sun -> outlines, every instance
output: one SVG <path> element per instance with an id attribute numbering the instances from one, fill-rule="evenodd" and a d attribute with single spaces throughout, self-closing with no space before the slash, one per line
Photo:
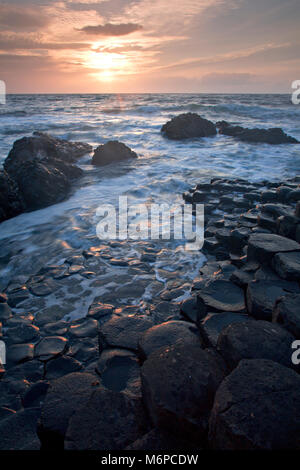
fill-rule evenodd
<path id="1" fill-rule="evenodd" d="M 103 81 L 110 81 L 114 79 L 119 75 L 126 72 L 129 67 L 129 63 L 126 57 L 122 54 L 105 52 L 99 52 L 92 49 L 85 57 L 85 64 L 88 68 L 96 70 L 93 74 L 96 74 L 99 79 Z"/>

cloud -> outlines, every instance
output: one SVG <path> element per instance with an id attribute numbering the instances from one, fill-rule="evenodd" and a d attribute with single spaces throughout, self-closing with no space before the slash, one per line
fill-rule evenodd
<path id="1" fill-rule="evenodd" d="M 48 15 L 44 14 L 41 10 L 37 11 L 32 8 L 22 8 L 15 6 L 6 4 L 2 4 L 0 7 L 0 24 L 1 26 L 10 30 L 28 30 L 39 29 L 49 24 L 51 20 Z"/>
<path id="2" fill-rule="evenodd" d="M 256 75 L 249 73 L 210 73 L 201 77 L 200 82 L 202 86 L 212 88 L 225 87 L 229 86 L 231 87 L 238 86 L 242 86 L 251 84 L 257 80 Z"/>
<path id="3" fill-rule="evenodd" d="M 59 42 L 44 42 L 37 40 L 33 39 L 23 35 L 12 36 L 4 33 L 0 33 L 0 50 L 10 51 L 13 50 L 38 50 L 36 49 L 45 50 L 82 50 L 91 48 L 89 43 L 66 42 L 67 43 Z"/>
<path id="4" fill-rule="evenodd" d="M 84 32 L 89 35 L 106 36 L 123 36 L 141 30 L 142 26 L 138 24 L 132 23 L 115 24 L 107 23 L 108 24 L 94 26 L 90 25 L 84 26 L 78 30 Z"/>

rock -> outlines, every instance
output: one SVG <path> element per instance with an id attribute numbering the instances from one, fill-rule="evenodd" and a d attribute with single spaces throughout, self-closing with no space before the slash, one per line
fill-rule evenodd
<path id="1" fill-rule="evenodd" d="M 272 321 L 279 324 L 295 336 L 295 338 L 300 339 L 300 294 L 288 294 L 277 301 L 273 310 L 272 317 Z"/>
<path id="2" fill-rule="evenodd" d="M 9 365 L 15 365 L 33 359 L 34 353 L 34 345 L 29 343 L 30 344 L 20 344 L 12 345 L 8 348 L 7 353 L 7 357 L 6 357 L 8 366 Z"/>
<path id="3" fill-rule="evenodd" d="M 296 217 L 292 215 L 283 215 L 285 216 L 280 216 L 277 220 L 277 231 L 279 235 L 296 240 L 296 237 L 297 227 L 299 223 L 299 218 Z"/>
<path id="4" fill-rule="evenodd" d="M 137 154 L 128 147 L 123 143 L 116 141 L 109 141 L 103 145 L 98 146 L 95 150 L 92 160 L 92 164 L 99 166 L 105 165 L 111 163 L 117 162 L 134 158 L 137 158 Z"/>
<path id="5" fill-rule="evenodd" d="M 285 281 L 269 281 L 260 280 L 249 282 L 246 295 L 248 312 L 252 316 L 257 319 L 271 321 L 273 308 L 277 299 L 289 293 L 299 292 L 299 288 L 296 283 L 292 283 Z"/>
<path id="6" fill-rule="evenodd" d="M 300 251 L 300 246 L 297 242 L 281 236 L 274 234 L 257 233 L 250 236 L 248 242 L 248 250 L 247 255 L 249 261 L 257 260 L 262 264 L 269 264 L 273 256 L 277 253 L 287 252 Z"/>
<path id="7" fill-rule="evenodd" d="M 11 318 L 12 317 L 12 313 L 11 309 L 7 303 L 0 303 L 0 320 L 1 322 L 5 322 Z"/>
<path id="8" fill-rule="evenodd" d="M 37 341 L 40 336 L 39 328 L 33 325 L 24 323 L 19 326 L 8 329 L 5 335 L 5 340 L 8 345 L 15 344 L 27 343 Z"/>
<path id="9" fill-rule="evenodd" d="M 208 282 L 198 290 L 198 303 L 199 313 L 198 317 L 199 319 L 203 318 L 203 308 L 201 308 L 199 302 L 201 302 L 204 306 L 204 310 L 214 312 L 218 311 L 221 312 L 245 312 L 245 302 L 243 290 L 235 284 L 229 281 L 220 279 L 216 279 Z"/>
<path id="10" fill-rule="evenodd" d="M 1 436 L 0 445 L 0 450 L 29 450 L 33 448 L 32 446 L 37 440 L 36 427 L 37 429 L 37 423 L 40 413 L 40 408 L 32 408 L 19 411 L 0 421 L 0 432 Z"/>
<path id="11" fill-rule="evenodd" d="M 29 296 L 29 294 L 28 290 L 26 286 L 21 286 L 8 291 L 8 305 L 13 308 L 25 300 L 27 300 Z"/>
<path id="12" fill-rule="evenodd" d="M 61 356 L 46 363 L 45 376 L 47 380 L 54 380 L 71 373 L 81 371 L 83 365 L 79 361 L 71 357 L 67 356 Z"/>
<path id="13" fill-rule="evenodd" d="M 31 408 L 36 407 L 40 408 L 41 407 L 46 395 L 49 386 L 49 382 L 42 380 L 44 381 L 39 381 L 32 385 L 26 392 L 22 400 L 24 408 Z"/>
<path id="14" fill-rule="evenodd" d="M 139 316 L 128 316 L 120 317 L 115 315 L 100 327 L 100 338 L 110 347 L 119 347 L 136 351 L 138 350 L 138 342 L 142 334 L 147 330 L 153 326 L 152 321 L 145 317 Z"/>
<path id="15" fill-rule="evenodd" d="M 177 342 L 183 340 L 191 344 L 195 343 L 200 347 L 200 340 L 197 328 L 189 322 L 183 321 L 168 321 L 152 327 L 141 336 L 138 343 L 140 359 L 143 361 L 149 357 L 153 352 L 163 347 L 171 346 Z"/>
<path id="16" fill-rule="evenodd" d="M 47 336 L 63 336 L 68 332 L 69 328 L 69 322 L 67 322 L 62 320 L 60 321 L 55 322 L 51 323 L 48 323 L 43 326 L 42 333 L 46 335 Z"/>
<path id="17" fill-rule="evenodd" d="M 242 359 L 269 359 L 282 364 L 288 367 L 292 366 L 291 357 L 291 345 L 295 338 L 291 334 L 281 327 L 272 323 L 264 321 L 253 321 L 240 322 L 232 324 L 227 327 L 220 333 L 217 345 L 217 349 L 224 359 L 227 365 L 230 370 L 234 369 Z"/>
<path id="18" fill-rule="evenodd" d="M 244 128 L 240 126 L 233 126 L 223 120 L 219 127 L 219 133 L 222 134 L 235 137 L 243 141 L 254 143 L 266 143 L 275 145 L 288 143 L 293 144 L 299 143 L 296 139 L 284 133 L 284 132 L 281 128 L 259 129 L 258 128 L 252 129 Z"/>
<path id="19" fill-rule="evenodd" d="M 7 303 L 7 295 L 4 293 L 0 293 L 0 304 L 3 303 Z"/>
<path id="20" fill-rule="evenodd" d="M 201 336 L 206 344 L 215 348 L 217 344 L 220 333 L 228 326 L 235 323 L 240 322 L 245 322 L 249 318 L 246 314 L 242 314 L 230 312 L 220 312 L 216 313 L 210 313 L 204 318 L 198 322 L 198 326 Z"/>
<path id="21" fill-rule="evenodd" d="M 136 396 L 141 396 L 141 390 L 140 369 L 136 355 L 132 352 L 124 349 L 107 349 L 102 352 L 96 366 L 96 371 L 100 376 L 100 384 L 107 389 L 119 392 L 123 391 Z"/>
<path id="22" fill-rule="evenodd" d="M 46 160 L 58 160 L 64 163 L 70 163 L 74 162 L 79 158 L 92 150 L 91 146 L 85 143 L 77 142 L 69 142 L 65 140 L 56 138 L 44 133 L 39 132 L 35 132 L 32 137 L 25 137 L 15 141 L 11 150 L 5 161 L 4 166 L 5 169 L 9 174 L 14 175 L 18 172 L 21 166 L 26 162 L 38 161 L 42 162 Z"/>
<path id="23" fill-rule="evenodd" d="M 159 349 L 150 355 L 143 365 L 141 371 L 143 398 L 154 426 L 161 428 L 199 443 L 204 439 L 207 428 L 209 415 L 212 407 L 215 392 L 225 375 L 225 367 L 221 358 L 213 350 L 207 349 L 203 350 L 200 346 L 182 342 L 178 342 L 171 346 Z"/>
<path id="24" fill-rule="evenodd" d="M 277 253 L 273 258 L 272 263 L 275 270 L 280 277 L 289 281 L 300 281 L 300 252 L 290 252 L 288 253 Z"/>
<path id="25" fill-rule="evenodd" d="M 36 382 L 42 380 L 44 373 L 44 368 L 43 364 L 39 361 L 34 359 L 26 362 L 20 363 L 19 365 L 15 365 L 9 368 L 9 369 L 6 373 L 6 378 L 21 380 L 24 382 Z"/>
<path id="26" fill-rule="evenodd" d="M 92 374 L 76 372 L 72 373 L 53 381 L 50 385 L 43 405 L 39 430 L 39 436 L 41 440 L 43 450 L 63 448 L 63 442 L 70 418 L 76 410 L 85 405 L 92 394 L 97 388 L 99 384 Z"/>
<path id="27" fill-rule="evenodd" d="M 67 354 L 75 358 L 79 361 L 84 363 L 97 360 L 99 356 L 98 338 L 75 338 L 74 344 L 72 344 L 70 351 L 69 350 Z"/>
<path id="28" fill-rule="evenodd" d="M 230 450 L 242 450 L 259 449 L 264 450 L 291 449 L 295 450 L 300 448 L 299 436 L 300 416 L 300 377 L 296 372 L 270 360 L 254 359 L 241 361 L 237 368 L 223 381 L 216 394 L 210 421 L 209 434 L 209 440 L 211 449 Z"/>
<path id="29" fill-rule="evenodd" d="M 0 170 L 0 222 L 10 218 L 14 217 L 23 212 L 24 208 L 24 202 L 20 194 L 18 186 L 16 182 L 8 175 L 6 171 Z"/>
<path id="30" fill-rule="evenodd" d="M 124 393 L 105 389 L 97 389 L 83 406 L 77 407 L 77 411 L 71 417 L 66 435 L 65 446 L 65 450 L 122 450 L 131 443 L 135 441 L 143 435 L 147 430 L 145 413 L 142 406 L 141 400 L 128 395 Z"/>
<path id="31" fill-rule="evenodd" d="M 184 114 L 181 114 L 175 117 L 162 126 L 161 131 L 164 135 L 170 139 L 177 140 L 196 137 L 205 137 L 209 136 L 216 135 L 216 129 L 215 125 L 211 122 L 194 113 L 188 113 Z"/>
<path id="32" fill-rule="evenodd" d="M 44 280 L 44 279 L 39 282 L 34 282 L 28 283 L 28 286 L 31 293 L 36 296 L 42 296 L 40 297 L 46 296 L 50 294 L 55 290 L 57 289 L 57 285 L 52 279 Z"/>
<path id="33" fill-rule="evenodd" d="M 67 347 L 68 342 L 66 338 L 59 336 L 48 336 L 50 337 L 45 337 L 35 346 L 34 353 L 35 357 L 42 361 L 47 361 L 57 356 L 62 355 L 65 351 Z"/>
<path id="34" fill-rule="evenodd" d="M 110 315 L 112 315 L 114 309 L 113 305 L 108 304 L 104 304 L 100 302 L 93 302 L 90 306 L 88 312 L 88 316 L 94 318 L 98 320 L 103 317 Z"/>
<path id="35" fill-rule="evenodd" d="M 80 321 L 80 323 L 71 325 L 69 331 L 69 336 L 74 338 L 89 337 L 93 337 L 97 336 L 98 332 L 98 324 L 97 320 L 91 318 L 87 318 L 82 321 Z"/>
<path id="36" fill-rule="evenodd" d="M 154 428 L 146 434 L 128 446 L 127 446 L 125 450 L 138 451 L 174 451 L 176 448 L 176 451 L 196 450 L 196 448 L 195 444 L 188 441 L 184 440 L 184 438 L 177 437 L 165 431 L 160 429 Z M 197 450 L 199 450 L 198 446 Z"/>

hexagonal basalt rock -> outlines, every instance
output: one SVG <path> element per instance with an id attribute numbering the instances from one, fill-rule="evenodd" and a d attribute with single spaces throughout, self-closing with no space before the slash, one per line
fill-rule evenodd
<path id="1" fill-rule="evenodd" d="M 70 450 L 124 450 L 126 446 L 138 439 L 147 431 L 146 416 L 140 399 L 128 395 L 124 393 L 100 388 L 92 394 L 89 400 L 74 413 L 70 420 L 65 441 L 65 449 Z"/>
<path id="2" fill-rule="evenodd" d="M 198 322 L 198 326 L 201 336 L 206 344 L 213 347 L 216 347 L 219 337 L 223 329 L 232 324 L 238 322 L 244 322 L 250 318 L 246 314 L 242 314 L 231 312 L 219 312 L 217 313 L 210 313 L 204 318 Z"/>
<path id="3" fill-rule="evenodd" d="M 115 315 L 100 327 L 100 337 L 104 343 L 111 347 L 124 348 L 137 351 L 138 349 L 138 342 L 142 334 L 147 330 L 153 326 L 153 324 L 151 320 L 145 317 L 131 315 L 122 317 Z"/>
<path id="4" fill-rule="evenodd" d="M 291 356 L 291 345 L 294 340 L 294 336 L 278 325 L 273 324 L 269 322 L 258 320 L 260 321 L 250 321 L 235 323 L 230 325 L 221 332 L 217 344 L 217 349 L 224 359 L 230 369 L 234 369 L 242 359 L 269 359 L 282 364 L 288 367 L 292 367 Z"/>
<path id="5" fill-rule="evenodd" d="M 300 339 L 300 294 L 289 294 L 284 297 L 279 299 L 276 303 L 272 315 L 272 321 L 279 324 L 286 329 L 291 333 L 298 339 Z"/>
<path id="6" fill-rule="evenodd" d="M 206 311 L 218 311 L 222 312 L 226 311 L 231 312 L 245 312 L 245 299 L 243 290 L 235 284 L 229 281 L 220 279 L 216 279 L 209 282 L 199 289 L 198 294 L 198 301 L 200 301 L 206 309 Z M 201 308 L 198 302 L 198 304 L 200 315 L 202 318 Z"/>
<path id="7" fill-rule="evenodd" d="M 67 347 L 68 341 L 66 338 L 59 336 L 50 336 L 48 337 L 44 337 L 35 347 L 34 353 L 35 357 L 42 361 L 46 361 L 51 359 L 64 353 Z"/>
<path id="8" fill-rule="evenodd" d="M 95 375 L 77 372 L 69 374 L 54 381 L 50 384 L 43 407 L 41 417 L 41 422 L 39 430 L 39 434 L 42 444 L 42 448 L 47 449 L 63 447 L 63 440 L 71 417 L 77 409 L 86 404 L 91 395 L 99 385 Z"/>
<path id="9" fill-rule="evenodd" d="M 241 361 L 237 368 L 228 376 L 224 380 L 217 391 L 210 420 L 209 439 L 210 447 L 214 449 L 231 450 L 237 450 L 262 449 L 266 450 L 287 449 L 300 449 L 299 437 L 300 421 L 300 376 L 294 371 L 270 360 L 253 359 Z"/>
<path id="10" fill-rule="evenodd" d="M 256 260 L 260 263 L 270 264 L 273 256 L 277 253 L 283 253 L 296 251 L 300 251 L 300 244 L 293 240 L 274 234 L 257 233 L 250 236 L 248 242 L 248 250 L 247 255 L 249 261 Z"/>
<path id="11" fill-rule="evenodd" d="M 191 344 L 195 343 L 200 347 L 200 340 L 197 328 L 192 324 L 187 321 L 172 321 L 166 322 L 153 326 L 142 335 L 139 341 L 139 355 L 142 360 L 144 360 L 154 352 L 162 347 L 170 346 L 174 344 L 178 341 L 182 341 L 183 340 Z"/>
<path id="12" fill-rule="evenodd" d="M 145 362 L 141 369 L 143 398 L 154 425 L 167 430 L 178 435 L 183 435 L 188 439 L 192 439 L 199 443 L 205 436 L 207 429 L 209 415 L 212 407 L 215 392 L 225 376 L 225 365 L 222 359 L 215 351 L 208 349 L 204 350 L 194 344 L 179 342 L 174 345 L 156 350 Z"/>
<path id="13" fill-rule="evenodd" d="M 273 258 L 272 263 L 275 270 L 278 275 L 283 279 L 291 281 L 300 281 L 300 252 L 291 252 L 287 253 L 277 253 Z"/>

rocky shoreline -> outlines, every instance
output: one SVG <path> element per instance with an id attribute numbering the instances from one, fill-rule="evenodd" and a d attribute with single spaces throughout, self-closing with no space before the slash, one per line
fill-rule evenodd
<path id="1" fill-rule="evenodd" d="M 177 272 L 159 271 L 160 278 L 165 277 L 165 282 L 157 281 L 156 261 L 166 255 L 165 250 L 151 242 L 139 242 L 139 253 L 128 253 L 126 242 L 106 242 L 72 254 L 60 264 L 45 266 L 26 279 L 15 278 L 0 296 L 0 319 L 3 339 L 7 346 L 7 364 L 0 369 L 0 449 L 166 450 L 213 449 L 299 449 L 300 407 L 300 386 L 299 365 L 292 363 L 293 342 L 300 339 L 300 177 L 280 183 L 264 182 L 258 183 L 218 178 L 199 184 L 183 195 L 185 202 L 205 204 L 205 241 L 203 250 L 206 260 L 193 282 L 189 283 Z M 77 321 L 68 317 L 81 296 L 90 299 L 88 307 Z M 137 306 L 130 299 L 145 298 L 145 291 L 149 297 Z M 126 284 L 129 275 L 133 278 L 131 284 Z M 105 283 L 109 289 L 101 291 Z"/>

